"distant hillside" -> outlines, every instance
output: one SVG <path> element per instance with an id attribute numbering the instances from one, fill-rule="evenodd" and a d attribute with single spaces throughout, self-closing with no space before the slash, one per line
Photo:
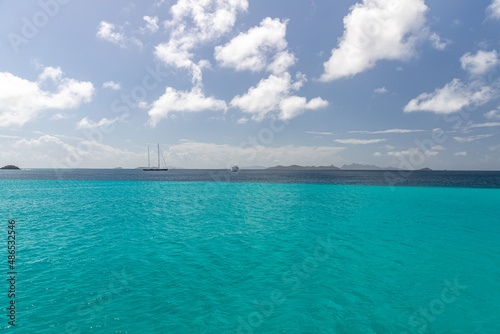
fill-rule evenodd
<path id="1" fill-rule="evenodd" d="M 266 169 L 266 167 L 258 165 L 254 165 L 252 166 L 244 166 L 239 169 Z"/>
<path id="2" fill-rule="evenodd" d="M 392 167 L 380 167 L 375 165 L 361 164 L 354 163 L 347 165 L 345 164 L 339 169 L 344 170 L 398 170 L 398 168 Z"/>
<path id="3" fill-rule="evenodd" d="M 294 165 L 286 166 L 278 165 L 278 166 L 267 168 L 267 170 L 340 170 L 339 168 L 333 165 L 329 166 L 304 166 Z"/>
<path id="4" fill-rule="evenodd" d="M 0 168 L 0 169 L 15 170 L 19 170 L 20 168 L 14 165 L 7 165 L 5 166 Z"/>

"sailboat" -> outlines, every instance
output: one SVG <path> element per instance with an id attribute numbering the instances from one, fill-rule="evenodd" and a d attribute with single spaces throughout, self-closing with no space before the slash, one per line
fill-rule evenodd
<path id="1" fill-rule="evenodd" d="M 158 167 L 151 167 L 150 164 L 150 154 L 149 145 L 148 148 L 148 168 L 144 168 L 143 171 L 168 171 L 168 168 L 160 168 L 160 149 L 159 144 L 157 144 L 158 152 Z M 163 159 L 163 156 L 162 157 Z"/>

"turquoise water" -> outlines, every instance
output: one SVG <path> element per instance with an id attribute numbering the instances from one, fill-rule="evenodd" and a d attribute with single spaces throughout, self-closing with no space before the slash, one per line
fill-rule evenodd
<path id="1" fill-rule="evenodd" d="M 16 219 L 16 326 L 7 329 L 7 316 L 0 317 L 0 332 L 11 333 L 375 333 L 500 333 L 500 224 L 499 219 L 500 189 L 477 189 L 455 188 L 192 182 L 0 180 L 0 210 L 2 245 L 0 306 L 7 314 L 7 220 Z"/>

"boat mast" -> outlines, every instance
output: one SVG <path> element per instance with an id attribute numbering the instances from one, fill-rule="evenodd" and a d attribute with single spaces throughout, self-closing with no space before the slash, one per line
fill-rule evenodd
<path id="1" fill-rule="evenodd" d="M 158 150 L 158 169 L 160 169 L 160 150 L 159 143 L 157 144 Z"/>
<path id="2" fill-rule="evenodd" d="M 148 148 L 148 170 L 150 167 L 150 154 L 149 145 Z"/>

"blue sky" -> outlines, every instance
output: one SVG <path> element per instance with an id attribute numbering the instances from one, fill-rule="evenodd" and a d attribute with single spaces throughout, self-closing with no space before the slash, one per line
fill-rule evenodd
<path id="1" fill-rule="evenodd" d="M 428 167 L 435 169 L 500 169 L 500 1 L 432 0 L 296 1 L 198 0 L 104 1 L 39 0 L 41 1 L 0 1 L 0 165 L 14 164 L 27 168 L 132 168 L 147 165 L 147 147 L 159 143 L 169 166 L 188 168 L 225 168 L 235 163 L 241 166 L 308 165 L 341 165 L 355 162 L 413 169 Z"/>

